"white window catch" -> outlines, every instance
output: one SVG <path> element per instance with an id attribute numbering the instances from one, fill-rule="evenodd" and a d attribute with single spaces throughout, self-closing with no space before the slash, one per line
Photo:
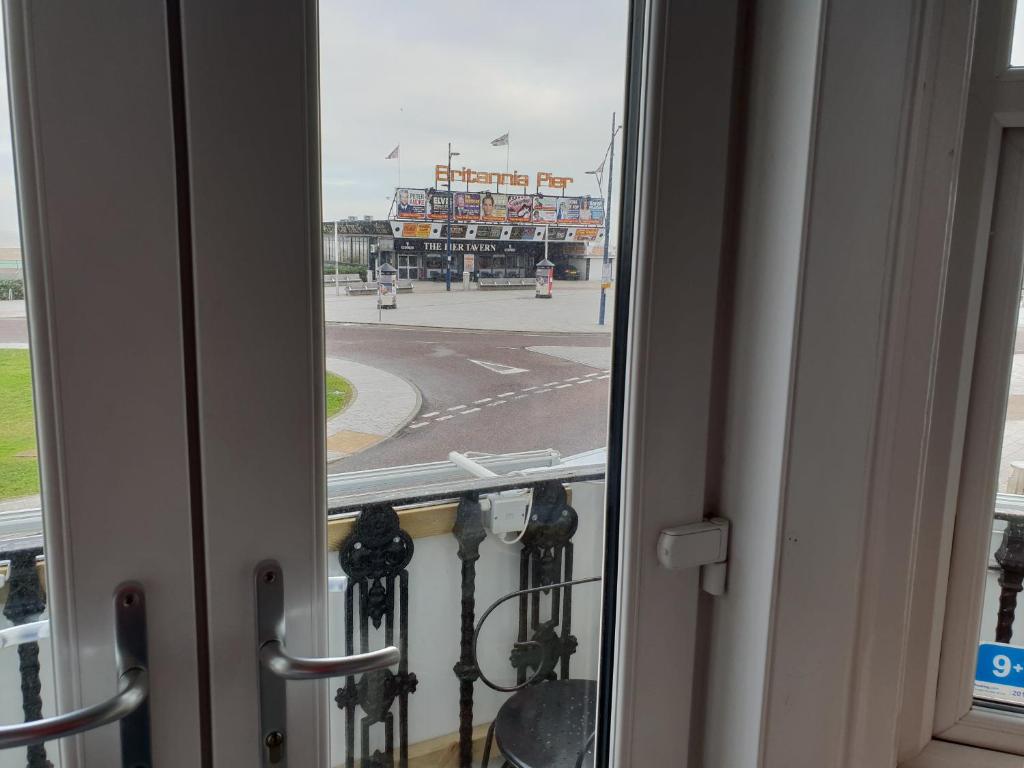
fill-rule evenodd
<path id="1" fill-rule="evenodd" d="M 721 595 L 725 593 L 726 583 L 729 529 L 730 523 L 722 518 L 711 518 L 704 521 L 663 529 L 658 539 L 658 559 L 662 566 L 670 570 L 678 570 L 701 567 L 701 585 L 703 590 L 712 595 Z"/>

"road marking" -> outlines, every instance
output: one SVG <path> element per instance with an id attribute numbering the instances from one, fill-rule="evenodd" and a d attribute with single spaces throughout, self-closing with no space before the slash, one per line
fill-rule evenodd
<path id="1" fill-rule="evenodd" d="M 543 386 L 546 387 L 552 387 L 560 382 L 558 381 L 552 381 L 554 382 L 549 382 L 544 384 Z"/>
<path id="2" fill-rule="evenodd" d="M 481 404 L 486 403 L 492 400 L 492 398 L 483 398 L 473 402 L 475 403 L 473 404 Z"/>
<path id="3" fill-rule="evenodd" d="M 439 422 L 454 418 L 454 414 L 448 414 L 450 415 L 443 416 L 436 419 L 435 418 L 435 422 Z"/>
<path id="4" fill-rule="evenodd" d="M 469 362 L 476 364 L 501 375 L 507 375 L 528 372 L 528 369 L 519 368 L 492 362 L 470 359 Z"/>
<path id="5" fill-rule="evenodd" d="M 579 384 L 593 383 L 594 379 L 586 378 L 576 382 Z"/>
<path id="6" fill-rule="evenodd" d="M 428 413 L 422 414 L 422 418 L 427 418 L 438 415 L 440 411 L 433 411 Z"/>
<path id="7" fill-rule="evenodd" d="M 533 394 L 539 394 L 549 392 L 552 390 L 549 388 L 541 388 L 543 389 L 539 389 Z"/>
<path id="8" fill-rule="evenodd" d="M 539 387 L 535 386 L 531 386 L 531 387 L 524 388 L 519 391 L 524 393 L 533 390 L 535 390 Z"/>
<path id="9" fill-rule="evenodd" d="M 564 381 L 569 382 L 575 382 L 580 380 L 580 377 L 571 377 L 573 378 L 568 378 Z"/>
<path id="10" fill-rule="evenodd" d="M 426 426 L 429 422 L 424 421 L 419 423 L 413 424 L 412 424 L 408 427 L 411 429 L 417 429 L 421 427 Z"/>
<path id="11" fill-rule="evenodd" d="M 511 391 L 507 392 L 501 393 L 496 397 L 508 397 L 513 395 L 515 391 Z"/>
<path id="12" fill-rule="evenodd" d="M 595 377 L 601 375 L 600 372 L 596 372 L 592 373 L 586 374 L 586 377 Z"/>
<path id="13" fill-rule="evenodd" d="M 458 405 L 448 408 L 447 407 L 447 411 L 455 411 L 463 409 L 467 407 L 466 405 Z"/>
<path id="14" fill-rule="evenodd" d="M 610 377 L 609 374 L 605 374 L 598 377 L 596 378 L 601 379 L 607 379 Z"/>
<path id="15" fill-rule="evenodd" d="M 467 409 L 469 410 L 462 411 L 461 415 L 466 415 L 472 413 L 478 412 L 482 409 L 478 407 L 477 408 Z"/>
<path id="16" fill-rule="evenodd" d="M 603 370 L 602 373 L 606 374 L 610 374 L 610 370 Z"/>
<path id="17" fill-rule="evenodd" d="M 528 397 L 530 396 L 525 394 L 515 395 L 514 399 L 518 400 L 519 399 L 523 399 Z"/>
<path id="18" fill-rule="evenodd" d="M 564 384 L 554 387 L 556 389 L 560 389 L 570 387 L 574 385 L 570 383 L 568 384 Z"/>
<path id="19" fill-rule="evenodd" d="M 498 400 L 491 403 L 486 407 L 494 407 L 503 404 L 507 402 L 506 400 L 502 399 L 503 400 Z"/>

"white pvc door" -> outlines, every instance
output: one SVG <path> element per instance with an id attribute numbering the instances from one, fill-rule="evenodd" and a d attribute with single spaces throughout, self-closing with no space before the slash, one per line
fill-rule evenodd
<path id="1" fill-rule="evenodd" d="M 711 415 L 716 303 L 727 171 L 735 6 L 672 10 L 660 2 L 503 8 L 461 2 L 380 8 L 357 2 L 213 3 L 182 2 L 184 85 L 196 330 L 214 765 L 478 765 L 489 748 L 490 765 L 528 763 L 534 747 L 559 764 L 682 765 L 688 761 L 699 588 L 697 571 L 669 573 L 657 566 L 654 547 L 661 527 L 702 519 Z M 283 583 L 283 639 L 290 653 L 319 658 L 397 647 L 400 661 L 386 671 L 287 684 L 270 720 L 259 683 L 255 569 L 268 560 Z M 377 266 L 409 251 L 441 265 L 438 276 L 388 294 L 382 269 L 342 291 L 323 283 L 321 249 L 351 235 L 373 235 Z M 603 223 L 592 212 L 606 201 L 613 167 L 607 322 L 598 324 L 601 284 L 565 279 L 575 272 L 601 276 Z M 527 285 L 469 280 L 480 249 L 526 273 Z M 546 257 L 554 264 L 553 295 L 536 298 L 534 266 Z M 550 51 L 512 45 L 519 30 L 536 40 L 539 28 L 552 36 Z M 533 498 L 516 514 L 498 493 L 533 488 Z M 477 629 L 486 609 L 508 595 L 485 628 Z M 580 698 L 557 698 L 572 686 L 592 688 Z M 523 732 L 546 735 L 542 744 L 524 743 Z M 337 192 L 366 186 L 362 197 Z"/>

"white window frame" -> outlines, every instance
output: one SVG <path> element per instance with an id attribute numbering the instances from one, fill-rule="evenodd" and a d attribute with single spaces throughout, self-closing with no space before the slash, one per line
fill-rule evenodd
<path id="1" fill-rule="evenodd" d="M 977 559 L 966 576 L 950 564 L 965 431 L 1000 126 L 1022 125 L 1018 72 L 1007 72 L 1009 45 L 998 24 L 1012 12 L 1013 2 L 977 3 L 986 10 L 975 32 L 976 4 L 951 1 L 924 4 L 907 2 L 822 3 L 819 27 L 778 23 L 768 2 L 755 14 L 746 172 L 721 513 L 735 521 L 729 595 L 716 602 L 704 756 L 709 764 L 869 766 L 1019 766 L 1020 759 L 1000 752 L 1010 745 L 988 736 L 984 750 L 945 742 L 971 740 L 953 725 L 969 726 L 942 684 L 956 639 L 942 628 L 969 624 L 957 646 L 973 665 L 978 623 L 949 621 L 946 605 L 956 603 L 956 588 L 984 574 L 985 559 Z M 816 71 L 808 137 L 772 117 L 800 67 L 810 65 Z M 792 179 L 776 162 L 772 139 L 806 141 L 807 179 Z M 767 322 L 791 323 L 791 346 L 758 331 Z M 757 263 L 767 257 L 794 273 L 763 275 Z M 754 726 L 737 738 L 733 714 Z M 763 343 L 783 358 L 766 365 Z M 795 212 L 771 196 L 792 195 Z M 756 293 L 743 294 L 744 281 L 755 280 Z M 990 504 L 982 530 L 988 545 Z M 825 397 L 842 408 L 822 407 Z"/>

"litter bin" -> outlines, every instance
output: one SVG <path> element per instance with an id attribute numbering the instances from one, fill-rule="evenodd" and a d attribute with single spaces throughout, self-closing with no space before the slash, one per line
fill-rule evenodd
<path id="1" fill-rule="evenodd" d="M 378 282 L 377 303 L 378 309 L 389 308 L 393 309 L 397 307 L 397 297 L 398 281 L 397 270 L 386 262 L 378 268 Z"/>
<path id="2" fill-rule="evenodd" d="M 546 257 L 536 265 L 536 277 L 535 298 L 552 298 L 553 286 L 554 263 L 549 260 Z"/>

